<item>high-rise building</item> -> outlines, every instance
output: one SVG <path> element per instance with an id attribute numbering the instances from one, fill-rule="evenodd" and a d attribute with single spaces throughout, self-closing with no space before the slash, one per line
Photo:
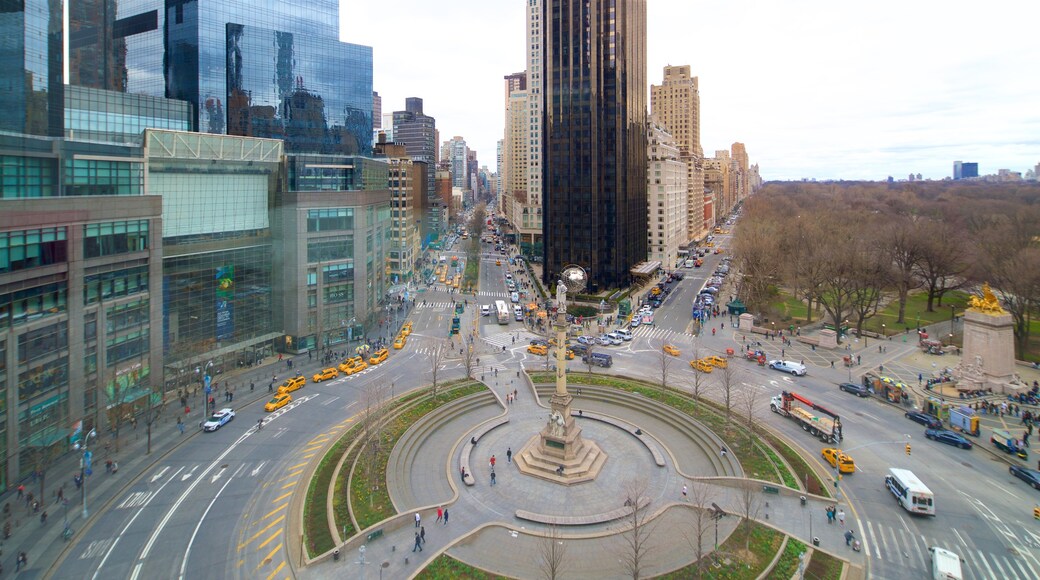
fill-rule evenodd
<path id="1" fill-rule="evenodd" d="M 959 180 L 963 178 L 963 162 L 959 160 L 953 162 L 953 180 Z"/>
<path id="2" fill-rule="evenodd" d="M 469 189 L 468 168 L 468 149 L 467 144 L 464 138 L 460 136 L 455 136 L 450 140 L 445 142 L 445 147 L 441 150 L 446 152 L 446 159 L 449 161 L 452 174 L 453 187 L 463 188 L 464 190 Z"/>
<path id="3" fill-rule="evenodd" d="M 679 149 L 681 159 L 687 164 L 687 203 L 688 213 L 686 231 L 689 240 L 703 239 L 708 233 L 703 217 L 704 181 L 703 152 L 700 140 L 700 107 L 698 77 L 691 76 L 690 65 L 664 67 L 664 77 L 661 85 L 651 85 L 651 115 L 656 122 L 660 123 L 672 134 Z"/>
<path id="4" fill-rule="evenodd" d="M 373 129 L 377 130 L 382 128 L 382 100 L 380 95 L 375 91 L 372 92 L 372 119 Z"/>
<path id="5" fill-rule="evenodd" d="M 544 252 L 543 239 L 543 155 L 542 141 L 543 137 L 544 87 L 543 75 L 544 59 L 544 40 L 545 36 L 543 8 L 543 0 L 527 0 L 526 33 L 527 42 L 523 50 L 527 56 L 526 85 L 528 100 L 527 110 L 529 121 L 526 135 L 528 180 L 526 203 L 521 209 L 521 238 L 519 242 L 522 252 L 528 256 L 542 256 Z"/>
<path id="6" fill-rule="evenodd" d="M 619 2 L 611 0 L 555 0 L 543 8 L 545 77 L 543 142 L 544 162 L 544 282 L 553 284 L 564 268 L 574 263 L 587 269 L 591 291 L 629 286 L 632 267 L 646 260 L 646 25 L 646 0 Z"/>
<path id="7" fill-rule="evenodd" d="M 64 134 L 63 119 L 64 100 L 63 67 L 63 3 L 49 0 L 22 0 L 5 3 L 0 10 L 0 80 L 0 97 L 4 106 L 3 113 L 0 117 L 0 130 L 31 135 L 60 137 Z"/>
<path id="8" fill-rule="evenodd" d="M 391 282 L 395 284 L 411 281 L 416 263 L 421 256 L 421 214 L 415 190 L 420 176 L 415 163 L 408 155 L 405 146 L 386 141 L 384 133 L 374 147 L 374 152 L 377 157 L 384 157 L 388 159 L 391 203 L 391 233 L 390 248 L 387 265 L 387 274 L 391 276 Z"/>
<path id="9" fill-rule="evenodd" d="M 961 177 L 964 179 L 971 178 L 979 178 L 978 163 L 976 162 L 966 162 L 962 164 L 962 173 Z"/>
<path id="10" fill-rule="evenodd" d="M 687 164 L 681 159 L 680 150 L 668 132 L 662 126 L 651 122 L 648 126 L 647 223 L 648 260 L 660 262 L 663 267 L 669 269 L 677 266 L 679 247 L 687 242 L 686 230 L 688 219 L 687 201 L 688 197 L 687 178 Z"/>
<path id="11" fill-rule="evenodd" d="M 393 112 L 393 130 L 395 143 L 403 144 L 412 160 L 425 164 L 426 186 L 422 194 L 430 198 L 425 202 L 430 211 L 424 212 L 423 243 L 424 247 L 439 237 L 446 225 L 446 206 L 439 200 L 433 197 L 435 190 L 435 175 L 437 160 L 437 137 L 436 122 L 434 118 L 424 114 L 422 98 L 411 97 L 406 99 L 405 110 Z"/>

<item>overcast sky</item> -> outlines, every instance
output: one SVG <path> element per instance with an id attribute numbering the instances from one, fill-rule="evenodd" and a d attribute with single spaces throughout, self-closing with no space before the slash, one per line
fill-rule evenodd
<path id="1" fill-rule="evenodd" d="M 857 3 L 816 0 L 648 0 L 648 83 L 661 83 L 664 65 L 690 64 L 700 83 L 702 146 L 708 156 L 736 141 L 745 143 L 752 162 L 760 165 L 763 179 L 835 178 L 864 179 L 905 178 L 910 172 L 937 179 L 951 175 L 953 160 L 977 161 L 982 175 L 1006 168 L 1023 172 L 1040 162 L 1040 3 L 1035 0 L 998 0 L 987 4 L 962 0 L 877 0 Z M 382 97 L 384 113 L 403 109 L 405 97 L 423 97 L 425 112 L 436 118 L 442 141 L 461 134 L 478 154 L 479 163 L 495 171 L 495 149 L 503 131 L 503 75 L 524 70 L 525 0 L 341 0 L 341 39 L 374 47 L 374 88 Z"/>

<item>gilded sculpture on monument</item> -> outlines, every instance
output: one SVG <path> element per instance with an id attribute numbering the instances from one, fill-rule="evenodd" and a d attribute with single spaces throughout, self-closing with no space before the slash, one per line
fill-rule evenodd
<path id="1" fill-rule="evenodd" d="M 969 303 L 969 309 L 986 314 L 995 315 L 999 315 L 1007 313 L 1000 304 L 999 299 L 995 296 L 987 282 L 982 285 L 982 296 L 971 296 Z"/>

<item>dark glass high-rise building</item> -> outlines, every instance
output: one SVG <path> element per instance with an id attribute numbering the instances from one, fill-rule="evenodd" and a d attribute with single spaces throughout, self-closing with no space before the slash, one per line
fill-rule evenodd
<path id="1" fill-rule="evenodd" d="M 543 133 L 544 259 L 544 281 L 551 284 L 566 266 L 577 263 L 588 271 L 592 290 L 623 287 L 629 283 L 631 267 L 647 258 L 646 60 L 646 0 L 547 0 L 544 5 L 544 64 L 545 92 Z"/>
<path id="2" fill-rule="evenodd" d="M 338 41 L 338 0 L 177 0 L 69 0 L 70 84 L 183 100 L 193 104 L 193 128 L 201 132 L 284 139 L 287 153 L 370 154 L 372 138 L 372 48 Z"/>
<path id="3" fill-rule="evenodd" d="M 63 24 L 62 3 L 49 0 L 21 0 L 16 2 L 0 2 L 0 96 L 3 106 L 3 113 L 0 117 L 0 130 L 35 135 L 58 137 L 63 135 Z"/>

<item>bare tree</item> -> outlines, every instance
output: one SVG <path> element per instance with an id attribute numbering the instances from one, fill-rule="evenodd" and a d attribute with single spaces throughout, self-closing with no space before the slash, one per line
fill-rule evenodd
<path id="1" fill-rule="evenodd" d="M 649 541 L 653 528 L 649 521 L 649 499 L 646 494 L 647 482 L 645 478 L 637 478 L 626 481 L 622 487 L 625 498 L 625 507 L 631 511 L 623 520 L 628 527 L 627 531 L 619 536 L 623 542 L 623 550 L 620 555 L 620 562 L 624 571 L 634 579 L 641 578 L 651 549 Z"/>
<path id="2" fill-rule="evenodd" d="M 463 365 L 466 372 L 466 379 L 473 379 L 473 371 L 476 366 L 477 355 L 474 342 L 470 338 L 468 344 L 464 344 L 462 359 Z"/>
<path id="3" fill-rule="evenodd" d="M 964 275 L 969 267 L 964 249 L 966 243 L 960 228 L 945 221 L 930 221 L 923 225 L 923 239 L 920 250 L 920 258 L 917 264 L 916 276 L 921 280 L 928 294 L 927 311 L 933 312 L 936 301 L 941 308 L 943 298 L 946 293 L 963 287 L 968 280 Z"/>
<path id="4" fill-rule="evenodd" d="M 756 406 L 758 402 L 759 394 L 758 390 L 753 386 L 745 384 L 740 397 L 740 408 L 742 416 L 745 422 L 748 433 L 748 442 L 749 448 L 753 444 L 756 432 L 756 423 L 757 413 Z"/>
<path id="5" fill-rule="evenodd" d="M 146 425 L 147 441 L 147 449 L 146 454 L 150 455 L 151 451 L 152 431 L 153 425 L 157 423 L 161 416 L 166 404 L 165 395 L 161 387 L 153 387 L 148 395 L 147 408 L 144 416 L 144 420 Z"/>
<path id="6" fill-rule="evenodd" d="M 760 503 L 758 493 L 757 486 L 753 481 L 745 480 L 739 491 L 738 499 L 740 512 L 743 522 L 745 538 L 745 550 L 749 549 L 751 526 L 751 520 L 757 518 L 760 508 Z"/>
<path id="7" fill-rule="evenodd" d="M 566 570 L 567 552 L 567 546 L 562 539 L 557 526 L 551 525 L 547 535 L 542 538 L 540 546 L 541 563 L 540 561 L 542 576 L 547 580 L 558 580 Z"/>
<path id="8" fill-rule="evenodd" d="M 835 328 L 839 329 L 850 314 L 852 307 L 852 295 L 855 290 L 855 268 L 848 262 L 848 256 L 856 250 L 850 238 L 844 238 L 841 242 L 833 244 L 822 257 L 826 274 L 825 279 L 818 297 L 818 301 L 830 317 Z"/>
<path id="9" fill-rule="evenodd" d="M 904 274 L 891 267 L 887 263 L 887 257 L 884 253 L 877 250 L 878 246 L 872 247 L 868 246 L 853 254 L 849 259 L 852 267 L 850 309 L 855 319 L 855 323 L 857 336 L 862 336 L 863 325 L 866 320 L 879 312 L 884 288 L 891 282 L 895 281 L 898 285 Z"/>
<path id="10" fill-rule="evenodd" d="M 435 398 L 438 393 L 438 374 L 442 365 L 453 347 L 447 339 L 437 339 L 426 356 L 430 366 L 430 371 L 429 373 L 432 385 L 432 394 Z"/>
<path id="11" fill-rule="evenodd" d="M 920 282 L 915 273 L 919 266 L 922 241 L 920 230 L 912 217 L 902 216 L 887 216 L 888 226 L 883 234 L 885 242 L 884 246 L 887 250 L 887 260 L 890 264 L 891 276 L 892 283 L 896 290 L 898 298 L 898 317 L 896 323 L 900 324 L 905 322 L 906 303 L 910 290 L 918 287 Z"/>
<path id="12" fill-rule="evenodd" d="M 593 345 L 591 342 L 588 346 L 585 356 L 583 358 L 587 368 L 587 372 L 591 374 L 594 368 L 593 359 Z"/>
<path id="13" fill-rule="evenodd" d="M 661 388 L 666 388 L 668 385 L 668 380 L 674 357 L 664 351 L 663 346 L 659 353 L 659 359 L 660 381 Z"/>
<path id="14" fill-rule="evenodd" d="M 700 578 L 702 573 L 702 560 L 705 555 L 704 540 L 712 526 L 713 521 L 711 506 L 717 495 L 715 488 L 703 482 L 696 481 L 689 484 L 688 496 L 692 511 L 689 530 L 683 532 L 685 539 L 693 550 L 696 558 L 694 569 L 695 577 Z"/>
<path id="15" fill-rule="evenodd" d="M 360 416 L 362 428 L 361 439 L 363 447 L 361 459 L 366 478 L 373 486 L 369 491 L 370 508 L 374 501 L 374 492 L 378 491 L 380 483 L 377 476 L 379 468 L 379 456 L 382 449 L 382 430 L 386 399 L 386 386 L 372 383 L 364 388 L 361 399 L 362 405 Z"/>
<path id="16" fill-rule="evenodd" d="M 726 415 L 726 419 L 729 421 L 734 404 L 734 392 L 740 381 L 739 372 L 736 368 L 729 364 L 719 369 L 719 378 L 717 384 L 723 399 Z"/>

